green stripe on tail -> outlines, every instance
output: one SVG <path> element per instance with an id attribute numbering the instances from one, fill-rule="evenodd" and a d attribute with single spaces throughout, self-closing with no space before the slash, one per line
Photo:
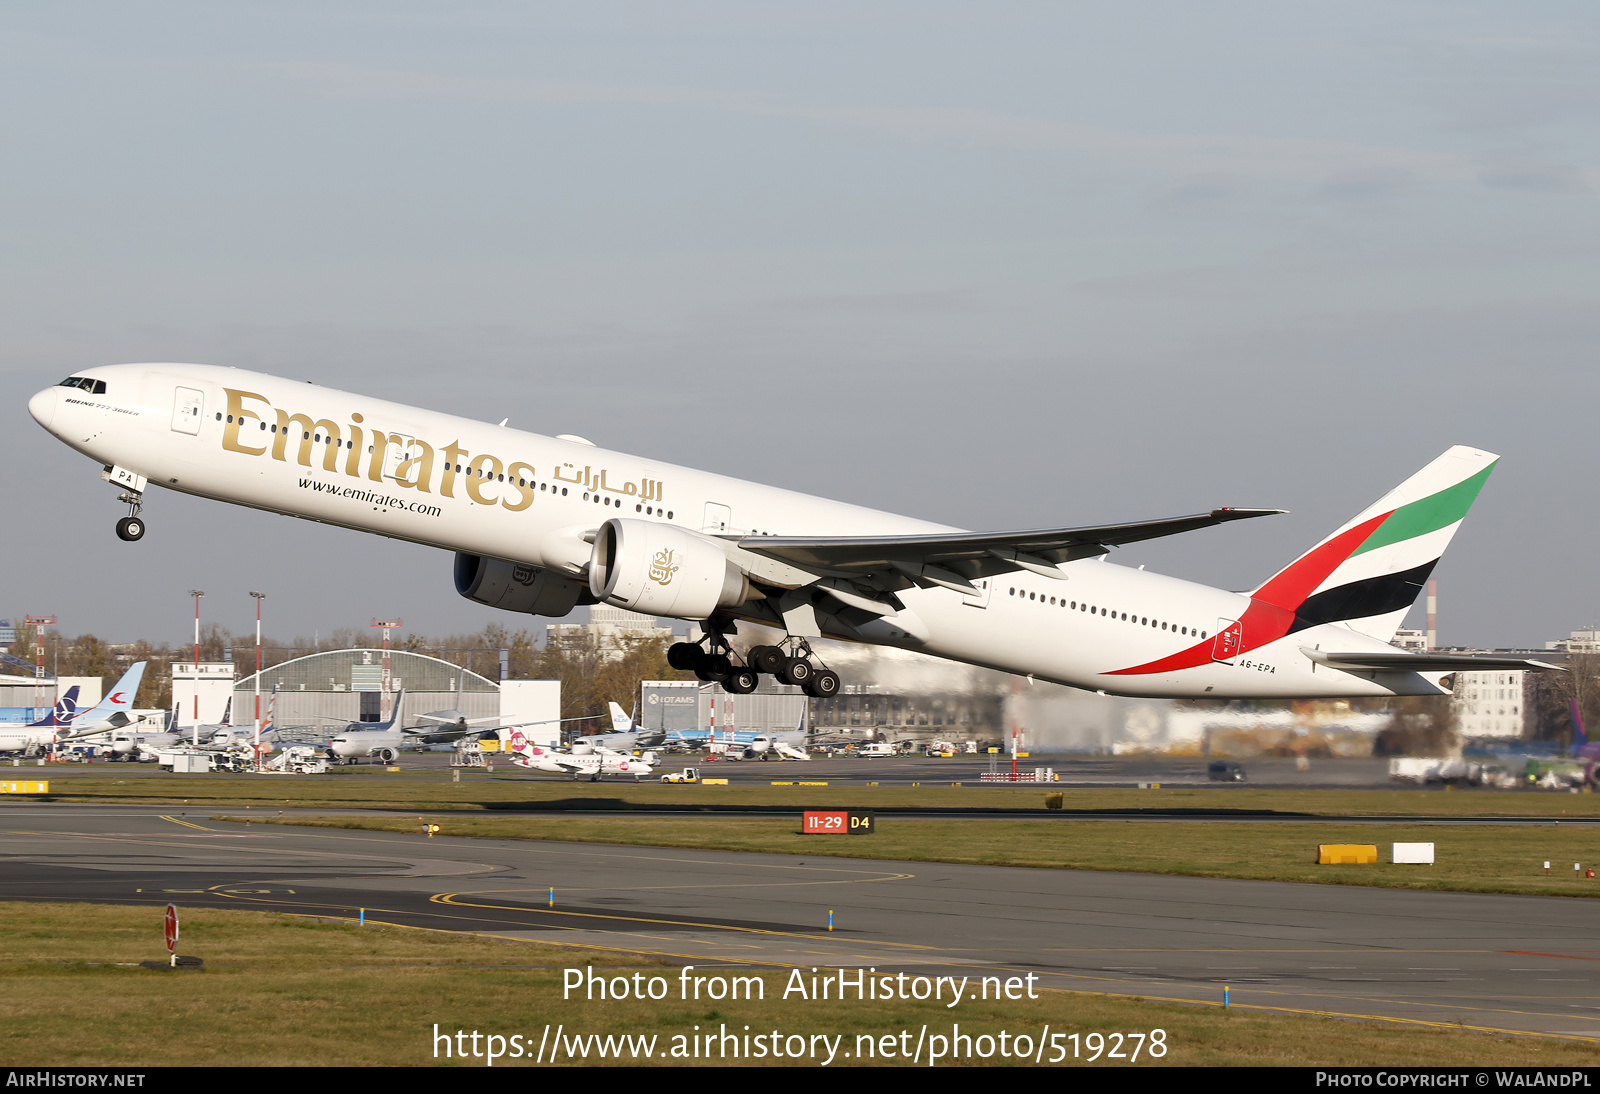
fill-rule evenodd
<path id="1" fill-rule="evenodd" d="M 1439 530 L 1463 519 L 1496 465 L 1497 461 L 1473 476 L 1434 494 L 1397 508 L 1350 557 Z"/>

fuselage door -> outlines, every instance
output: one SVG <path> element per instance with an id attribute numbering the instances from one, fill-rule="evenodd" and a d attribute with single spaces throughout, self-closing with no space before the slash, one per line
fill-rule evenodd
<path id="1" fill-rule="evenodd" d="M 382 477 L 386 479 L 394 479 L 402 464 L 409 460 L 421 458 L 421 450 L 412 438 L 404 435 L 390 433 L 382 464 Z"/>
<path id="2" fill-rule="evenodd" d="M 1214 661 L 1229 661 L 1242 651 L 1242 624 L 1238 621 L 1219 619 L 1217 632 L 1214 637 L 1212 655 Z"/>
<path id="3" fill-rule="evenodd" d="M 181 386 L 176 388 L 173 414 L 171 427 L 172 431 L 193 435 L 198 435 L 204 411 L 204 394 L 198 390 Z"/>
<path id="4" fill-rule="evenodd" d="M 971 582 L 979 591 L 975 594 L 963 594 L 963 603 L 969 606 L 987 609 L 992 582 L 992 578 L 980 578 Z"/>
<path id="5" fill-rule="evenodd" d="M 701 531 L 707 534 L 717 535 L 729 533 L 731 525 L 731 509 L 725 505 L 708 502 L 705 507 L 703 525 Z"/>

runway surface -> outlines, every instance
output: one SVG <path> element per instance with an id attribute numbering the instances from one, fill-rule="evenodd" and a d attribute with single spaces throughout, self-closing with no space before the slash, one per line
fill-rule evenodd
<path id="1" fill-rule="evenodd" d="M 239 824 L 153 807 L 0 803 L 0 899 L 221 906 L 348 918 L 365 908 L 368 920 L 649 954 L 682 963 L 856 968 L 977 975 L 1037 974 L 1042 987 L 1215 1003 L 1229 984 L 1235 1006 L 1558 1035 L 1600 1041 L 1600 906 L 1588 900 L 1442 893 L 1144 875 L 836 859 L 569 843 L 471 839 Z"/>

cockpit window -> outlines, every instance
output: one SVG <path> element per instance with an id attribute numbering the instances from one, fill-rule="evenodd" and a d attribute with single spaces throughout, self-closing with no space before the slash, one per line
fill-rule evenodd
<path id="1" fill-rule="evenodd" d="M 59 386 L 77 388 L 93 394 L 106 394 L 106 381 L 83 377 L 70 377 L 60 382 Z"/>

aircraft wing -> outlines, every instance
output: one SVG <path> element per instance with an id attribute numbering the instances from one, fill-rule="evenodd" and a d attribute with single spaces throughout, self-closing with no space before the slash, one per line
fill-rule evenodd
<path id="1" fill-rule="evenodd" d="M 817 537 L 751 536 L 739 540 L 738 547 L 820 575 L 867 582 L 886 591 L 917 586 L 940 586 L 966 593 L 976 592 L 970 581 L 1023 569 L 1064 579 L 1056 564 L 1106 554 L 1110 547 L 1163 537 L 1243 519 L 1279 514 L 1285 510 L 1221 508 L 1205 513 L 1133 523 L 1072 528 L 979 533 L 964 532 L 905 536 Z"/>
<path id="2" fill-rule="evenodd" d="M 494 725 L 499 722 L 499 718 L 491 717 L 469 719 L 457 711 L 445 711 L 422 714 L 415 716 L 422 720 L 433 722 L 455 728 Z M 415 731 L 419 727 L 412 727 L 408 732 Z"/>
<path id="3" fill-rule="evenodd" d="M 523 728 L 532 726 L 596 720 L 599 715 L 591 715 L 507 724 L 498 724 L 483 726 L 470 723 L 463 725 L 459 723 L 430 728 L 412 727 L 402 730 L 407 736 L 430 739 L 431 743 L 444 743 L 467 735 L 486 736 L 503 730 Z M 498 721 L 492 718 L 472 720 L 477 723 Z"/>
<path id="4" fill-rule="evenodd" d="M 1466 654 L 1408 653 L 1403 651 L 1342 653 L 1302 647 L 1302 652 L 1314 661 L 1334 668 L 1352 671 L 1449 672 L 1461 670 L 1484 670 L 1563 671 L 1560 666 L 1528 658 L 1485 656 Z"/>

